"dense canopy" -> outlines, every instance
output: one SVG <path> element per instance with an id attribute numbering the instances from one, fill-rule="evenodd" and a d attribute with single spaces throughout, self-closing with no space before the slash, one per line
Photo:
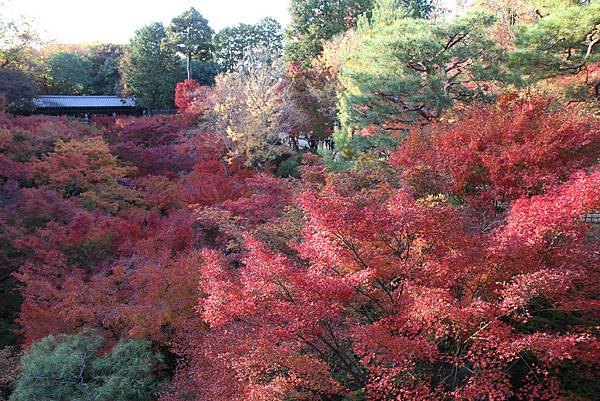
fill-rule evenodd
<path id="1" fill-rule="evenodd" d="M 39 46 L 31 26 L 2 22 L 0 29 L 17 36 L 0 49 L 0 153 L 0 401 L 428 401 L 597 400 L 600 393 L 599 281 L 600 205 L 600 66 L 598 55 L 600 9 L 597 2 L 523 0 L 477 1 L 470 11 L 452 17 L 429 1 L 339 1 L 293 0 L 290 7 L 292 21 L 283 35 L 273 18 L 223 29 L 213 37 L 209 22 L 192 8 L 166 26 L 155 22 L 139 29 L 129 45 Z M 133 95 L 145 114 L 139 117 L 88 115 L 83 118 L 29 114 L 34 93 Z"/>

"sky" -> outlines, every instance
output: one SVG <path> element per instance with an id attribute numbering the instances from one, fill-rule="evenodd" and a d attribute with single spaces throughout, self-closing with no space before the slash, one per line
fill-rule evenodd
<path id="1" fill-rule="evenodd" d="M 240 23 L 254 23 L 267 16 L 275 18 L 284 26 L 288 23 L 288 0 L 81 0 L 4 0 L 2 14 L 14 17 L 23 16 L 33 19 L 38 30 L 59 43 L 69 44 L 95 42 L 127 43 L 137 29 L 151 22 L 160 21 L 166 24 L 174 17 L 193 6 L 208 20 L 211 27 L 216 31 L 228 26 Z"/>

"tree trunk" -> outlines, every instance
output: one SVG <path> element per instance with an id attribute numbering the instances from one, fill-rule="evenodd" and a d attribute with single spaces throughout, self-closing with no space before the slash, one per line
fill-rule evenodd
<path id="1" fill-rule="evenodd" d="M 187 61 L 187 79 L 190 80 L 192 79 L 192 54 L 188 54 Z"/>

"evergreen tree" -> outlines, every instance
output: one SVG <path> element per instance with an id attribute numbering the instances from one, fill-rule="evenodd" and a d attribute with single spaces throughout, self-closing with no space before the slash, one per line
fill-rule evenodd
<path id="1" fill-rule="evenodd" d="M 94 400 L 115 401 L 152 401 L 161 381 L 151 373 L 160 362 L 160 358 L 151 351 L 148 342 L 139 340 L 129 340 L 119 343 L 108 355 L 100 357 L 99 352 L 103 342 L 102 338 L 86 332 L 81 334 L 52 336 L 47 337 L 35 344 L 24 356 L 21 361 L 22 371 L 15 383 L 15 389 L 9 401 L 90 401 Z"/>
<path id="2" fill-rule="evenodd" d="M 161 45 L 166 36 L 166 31 L 161 23 L 153 23 L 138 30 L 131 41 L 121 65 L 122 74 L 125 91 L 136 96 L 138 105 L 149 108 L 172 107 L 174 100 L 174 92 L 178 77 L 178 62 L 177 57 L 173 49 Z"/>
<path id="3" fill-rule="evenodd" d="M 511 55 L 512 66 L 518 70 L 531 81 L 563 75 L 567 75 L 579 73 L 589 65 L 600 60 L 600 53 L 598 49 L 600 41 L 600 2 L 595 2 L 564 0 L 550 2 L 544 1 L 538 11 L 540 18 L 534 23 L 517 27 L 517 49 Z"/>
<path id="4" fill-rule="evenodd" d="M 60 52 L 52 55 L 48 62 L 48 67 L 50 79 L 50 92 L 54 94 L 77 95 L 87 94 L 92 83 L 92 63 L 86 56 L 74 53 Z"/>
<path id="5" fill-rule="evenodd" d="M 465 102 L 490 98 L 493 93 L 490 89 L 490 82 L 510 78 L 503 65 L 504 53 L 486 34 L 494 21 L 493 17 L 476 12 L 450 22 L 425 20 L 410 17 L 391 0 L 382 0 L 380 5 L 374 11 L 372 22 L 362 19 L 358 29 L 359 40 L 358 49 L 347 57 L 340 78 L 343 90 L 339 97 L 340 118 L 342 129 L 336 133 L 336 143 L 348 143 L 342 136 L 352 136 L 353 131 L 362 129 L 373 124 L 402 128 L 417 121 L 431 121 L 437 118 L 456 101 Z"/>
<path id="6" fill-rule="evenodd" d="M 203 86 L 213 86 L 215 82 L 215 78 L 221 71 L 220 65 L 214 61 L 206 61 L 192 60 L 192 74 L 191 79 Z M 187 74 L 186 70 L 187 66 L 187 60 L 180 60 L 180 65 L 178 79 L 179 83 L 187 79 Z"/>
<path id="7" fill-rule="evenodd" d="M 91 47 L 89 52 L 92 65 L 92 73 L 93 77 L 92 90 L 92 94 L 97 95 L 118 95 L 121 91 L 121 78 L 119 70 L 119 64 L 123 54 L 123 50 L 122 46 L 111 44 L 99 44 Z"/>
<path id="8" fill-rule="evenodd" d="M 291 22 L 286 32 L 287 41 L 285 51 L 287 61 L 300 61 L 304 63 L 309 63 L 311 59 L 320 54 L 322 50 L 323 43 L 336 35 L 350 28 L 354 27 L 359 16 L 363 14 L 369 14 L 373 6 L 373 0 L 342 0 L 338 1 L 324 0 L 291 0 L 290 7 Z"/>
<path id="9" fill-rule="evenodd" d="M 192 79 L 192 71 L 193 67 L 192 62 L 193 58 L 197 58 L 201 61 L 207 61 L 211 59 L 213 29 L 209 28 L 208 21 L 193 7 L 173 19 L 167 29 L 167 39 L 166 43 L 173 46 L 177 51 L 185 56 L 187 60 L 187 80 Z"/>
<path id="10" fill-rule="evenodd" d="M 272 54 L 272 59 L 277 59 L 281 56 L 283 37 L 280 24 L 272 18 L 267 17 L 263 19 L 256 24 L 241 24 L 223 29 L 214 37 L 215 59 L 225 71 L 232 71 L 237 64 L 244 60 L 247 53 L 254 48 L 261 47 L 265 49 Z"/>
<path id="11" fill-rule="evenodd" d="M 378 0 L 292 0 L 290 6 L 291 22 L 286 33 L 287 41 L 285 52 L 287 61 L 300 61 L 307 65 L 313 58 L 321 53 L 323 44 L 338 34 L 355 27 L 360 15 L 370 17 L 372 10 Z M 393 0 L 394 7 L 404 10 L 410 16 L 416 18 L 428 18 L 434 9 L 435 0 Z"/>

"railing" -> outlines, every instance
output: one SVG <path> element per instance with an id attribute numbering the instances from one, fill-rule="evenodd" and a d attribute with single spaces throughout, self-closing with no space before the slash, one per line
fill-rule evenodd
<path id="1" fill-rule="evenodd" d="M 144 116 L 149 116 L 163 114 L 177 114 L 178 110 L 176 109 L 164 108 L 162 109 L 145 109 L 143 113 Z"/>
<path id="2" fill-rule="evenodd" d="M 596 210 L 596 211 L 589 212 L 584 216 L 582 220 L 585 222 L 591 223 L 600 224 L 600 210 Z"/>

